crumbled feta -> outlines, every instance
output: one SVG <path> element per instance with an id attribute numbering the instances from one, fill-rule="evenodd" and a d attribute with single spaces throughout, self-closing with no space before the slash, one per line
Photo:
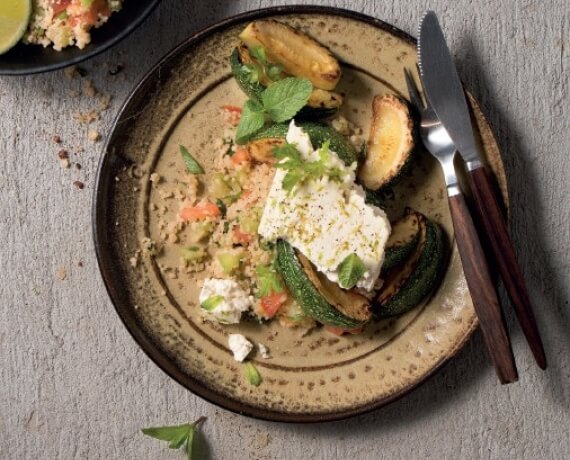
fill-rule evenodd
<path id="1" fill-rule="evenodd" d="M 251 308 L 253 304 L 253 297 L 249 295 L 240 287 L 236 281 L 229 279 L 221 279 L 209 278 L 204 281 L 202 289 L 199 296 L 199 301 L 202 306 L 202 310 L 203 314 L 206 319 L 224 324 L 235 324 L 239 323 L 243 312 Z M 214 296 L 220 296 L 219 301 L 215 303 L 214 307 L 210 309 L 204 309 L 203 303 Z"/>
<path id="2" fill-rule="evenodd" d="M 297 186 L 291 195 L 284 189 L 282 184 L 286 171 L 280 168 L 276 171 L 258 230 L 259 234 L 266 239 L 272 241 L 280 238 L 284 239 L 306 256 L 314 265 L 332 281 L 338 283 L 338 266 L 349 254 L 357 254 L 368 269 L 358 282 L 357 287 L 371 292 L 380 273 L 384 257 L 384 249 L 391 231 L 389 220 L 383 210 L 365 203 L 365 191 L 355 183 L 355 164 L 347 168 L 334 153 L 331 157 L 332 166 L 339 169 L 344 173 L 342 182 L 332 181 L 325 177 L 318 180 L 310 180 Z M 292 121 L 286 138 L 288 143 L 295 144 L 304 160 L 313 161 L 318 158 L 318 152 L 314 150 L 308 135 Z"/>
<path id="3" fill-rule="evenodd" d="M 264 359 L 269 359 L 270 357 L 269 349 L 264 345 L 260 343 L 258 343 L 258 348 L 260 356 Z"/>
<path id="4" fill-rule="evenodd" d="M 240 334 L 230 334 L 229 336 L 228 343 L 229 347 L 233 354 L 235 360 L 242 363 L 252 350 L 254 345 L 244 336 Z"/>

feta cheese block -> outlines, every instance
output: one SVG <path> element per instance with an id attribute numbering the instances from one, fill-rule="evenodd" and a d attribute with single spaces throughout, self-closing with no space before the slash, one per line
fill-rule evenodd
<path id="1" fill-rule="evenodd" d="M 239 323 L 243 312 L 251 308 L 253 304 L 253 297 L 247 294 L 234 279 L 224 279 L 206 278 L 199 296 L 199 300 L 203 314 L 206 319 L 224 324 L 235 324 Z"/>
<path id="2" fill-rule="evenodd" d="M 254 345 L 244 336 L 240 334 L 230 334 L 228 340 L 228 345 L 234 356 L 234 359 L 239 362 L 243 362 L 252 350 Z"/>
<path id="3" fill-rule="evenodd" d="M 285 190 L 282 183 L 287 171 L 280 169 L 276 171 L 260 222 L 258 233 L 269 241 L 284 239 L 308 258 L 320 272 L 333 282 L 338 283 L 338 266 L 349 254 L 356 254 L 363 262 L 367 270 L 358 282 L 356 286 L 369 292 L 373 290 L 383 263 L 385 246 L 391 231 L 389 220 L 383 210 L 365 203 L 365 193 L 362 187 L 354 183 L 356 164 L 346 167 L 334 152 L 330 157 L 328 166 L 342 171 L 341 180 L 332 181 L 326 176 L 316 180 L 312 179 L 295 186 L 291 194 Z M 308 135 L 292 121 L 286 138 L 287 142 L 296 146 L 304 161 L 315 161 L 319 159 L 318 151 L 312 146 Z"/>

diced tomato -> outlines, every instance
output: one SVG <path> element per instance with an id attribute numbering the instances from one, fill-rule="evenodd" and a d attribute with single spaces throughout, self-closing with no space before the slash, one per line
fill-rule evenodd
<path id="1" fill-rule="evenodd" d="M 222 105 L 222 109 L 228 112 L 236 112 L 240 114 L 241 114 L 242 110 L 239 106 L 228 105 L 224 105 L 223 107 Z"/>
<path id="2" fill-rule="evenodd" d="M 244 148 L 240 148 L 235 152 L 231 158 L 231 161 L 234 166 L 238 166 L 251 161 L 251 157 L 248 150 Z"/>
<path id="3" fill-rule="evenodd" d="M 239 225 L 235 225 L 237 226 L 234 226 L 232 231 L 233 235 L 233 238 L 236 243 L 243 244 L 248 244 L 250 243 L 252 239 L 252 235 L 249 234 L 242 231 Z"/>
<path id="4" fill-rule="evenodd" d="M 281 306 L 286 302 L 287 298 L 287 294 L 283 292 L 281 293 L 274 293 L 264 297 L 260 299 L 261 306 L 266 318 L 273 318 Z"/>
<path id="5" fill-rule="evenodd" d="M 53 10 L 53 16 L 57 16 L 66 10 L 68 6 L 72 3 L 72 0 L 52 0 L 51 5 L 51 6 Z"/>
<path id="6" fill-rule="evenodd" d="M 225 122 L 233 126 L 237 126 L 240 120 L 242 112 L 241 107 L 229 105 L 225 105 L 221 107 L 224 112 L 225 118 Z"/>
<path id="7" fill-rule="evenodd" d="M 343 334 L 348 333 L 354 335 L 362 333 L 364 329 L 364 326 L 360 326 L 355 328 L 350 329 L 326 325 L 325 327 L 324 327 L 326 331 L 338 336 L 342 336 Z"/>
<path id="8" fill-rule="evenodd" d="M 205 204 L 194 206 L 189 206 L 184 208 L 180 211 L 179 215 L 182 220 L 189 221 L 194 221 L 201 220 L 212 217 L 219 217 L 221 214 L 221 212 L 217 205 L 210 203 L 205 203 Z"/>

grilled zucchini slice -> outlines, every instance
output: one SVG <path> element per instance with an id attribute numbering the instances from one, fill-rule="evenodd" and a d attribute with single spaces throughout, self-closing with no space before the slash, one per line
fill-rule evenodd
<path id="1" fill-rule="evenodd" d="M 445 259 L 446 247 L 443 231 L 439 225 L 416 212 L 420 228 L 420 234 L 418 244 L 414 251 L 403 265 L 394 267 L 386 274 L 384 284 L 374 300 L 373 307 L 374 314 L 380 318 L 384 318 L 403 314 L 417 306 L 435 288 L 441 274 Z"/>
<path id="2" fill-rule="evenodd" d="M 417 246 L 420 238 L 421 229 L 420 222 L 420 215 L 409 208 L 406 208 L 404 216 L 392 224 L 392 231 L 386 244 L 385 257 L 382 267 L 382 273 L 387 273 L 392 269 L 404 263 L 412 253 Z"/>
<path id="3" fill-rule="evenodd" d="M 377 190 L 388 185 L 392 185 L 409 163 L 414 147 L 413 124 L 407 104 L 395 96 L 390 95 L 376 96 L 373 101 L 373 118 L 368 142 L 367 155 L 359 174 L 360 181 L 370 190 Z"/>
<path id="4" fill-rule="evenodd" d="M 249 24 L 239 37 L 249 49 L 260 46 L 264 48 L 267 58 L 271 62 L 281 64 L 285 72 L 293 76 L 306 78 L 312 82 L 314 87 L 325 90 L 334 90 L 341 76 L 341 69 L 338 61 L 327 49 L 310 37 L 283 23 L 272 20 L 259 20 Z"/>
<path id="5" fill-rule="evenodd" d="M 356 292 L 343 290 L 316 271 L 310 262 L 301 254 L 296 252 L 293 247 L 283 240 L 277 240 L 277 265 L 290 293 L 301 307 L 305 314 L 326 325 L 344 328 L 356 328 L 371 320 L 370 301 Z"/>
<path id="6" fill-rule="evenodd" d="M 263 68 L 250 54 L 248 48 L 243 44 L 233 50 L 230 59 L 230 64 L 233 75 L 241 89 L 251 98 L 259 99 L 262 91 L 273 82 L 266 76 L 264 72 L 259 72 L 259 81 L 251 81 L 249 72 L 244 68 L 244 64 L 256 64 L 259 68 Z M 296 115 L 295 119 L 315 120 L 333 117 L 337 113 L 343 102 L 343 97 L 337 93 L 317 88 L 314 88 L 306 106 Z M 283 78 L 288 74 L 282 74 Z"/>

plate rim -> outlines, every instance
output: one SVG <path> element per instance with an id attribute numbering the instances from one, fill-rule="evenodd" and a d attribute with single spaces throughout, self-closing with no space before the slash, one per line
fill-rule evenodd
<path id="1" fill-rule="evenodd" d="M 137 28 L 145 22 L 154 10 L 158 7 L 162 0 L 151 0 L 149 4 L 136 19 L 111 39 L 97 47 L 90 50 L 88 49 L 91 45 L 87 45 L 87 51 L 69 59 L 54 63 L 35 66 L 30 68 L 4 69 L 0 67 L 0 76 L 23 76 L 41 74 L 56 71 L 83 62 L 101 54 L 113 47 L 133 33 Z M 41 46 L 39 45 L 25 45 L 28 46 Z"/>
<path id="2" fill-rule="evenodd" d="M 223 409 L 260 420 L 290 423 L 314 423 L 339 421 L 371 412 L 398 400 L 427 381 L 445 366 L 465 345 L 479 324 L 476 319 L 470 326 L 465 335 L 433 368 L 418 380 L 390 395 L 356 407 L 322 414 L 316 413 L 291 413 L 262 408 L 225 396 L 205 386 L 198 380 L 180 370 L 166 352 L 150 339 L 131 308 L 122 305 L 119 292 L 114 285 L 115 281 L 112 275 L 113 261 L 104 245 L 106 226 L 101 223 L 105 220 L 105 207 L 102 198 L 105 194 L 105 183 L 111 181 L 104 174 L 110 166 L 111 155 L 109 151 L 114 140 L 117 129 L 132 104 L 136 104 L 140 91 L 152 83 L 157 72 L 186 49 L 200 42 L 215 33 L 242 22 L 273 16 L 296 14 L 326 14 L 360 21 L 389 32 L 415 46 L 417 42 L 413 36 L 386 22 L 368 15 L 350 10 L 336 7 L 312 5 L 289 5 L 271 7 L 240 13 L 221 20 L 194 33 L 177 45 L 154 65 L 133 88 L 116 115 L 104 145 L 96 176 L 92 205 L 92 232 L 98 266 L 106 289 L 115 310 L 127 330 L 144 353 L 165 373 L 183 387 L 194 394 Z M 504 172 L 504 165 L 497 147 L 499 163 Z M 490 127 L 485 115 L 480 113 L 484 122 Z M 492 139 L 498 147 L 495 136 L 491 130 Z M 476 109 L 481 110 L 475 100 Z M 508 204 L 508 192 L 505 200 Z"/>

